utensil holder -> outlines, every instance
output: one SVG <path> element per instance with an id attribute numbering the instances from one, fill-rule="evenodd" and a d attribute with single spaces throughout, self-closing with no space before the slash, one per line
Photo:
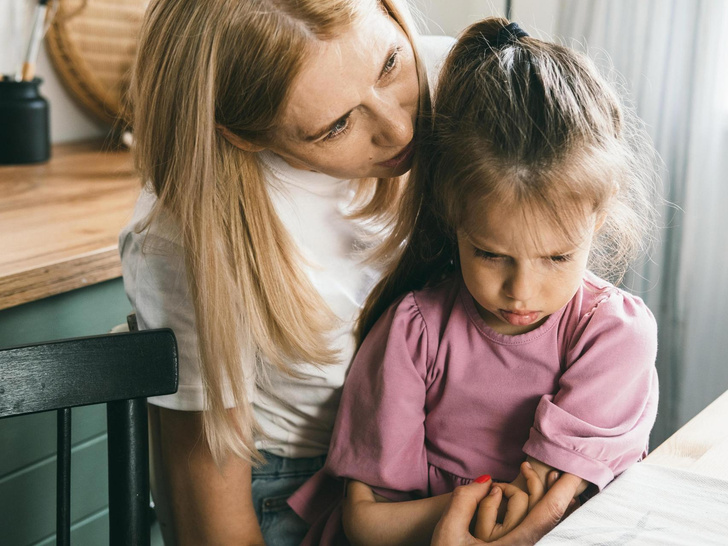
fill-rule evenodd
<path id="1" fill-rule="evenodd" d="M 49 104 L 46 99 L 40 95 L 38 87 L 42 81 L 39 77 L 29 81 L 0 81 L 0 164 L 23 164 L 47 161 L 50 157 Z"/>

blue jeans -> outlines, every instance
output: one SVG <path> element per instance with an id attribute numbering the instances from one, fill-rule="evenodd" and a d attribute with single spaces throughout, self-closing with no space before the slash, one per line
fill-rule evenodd
<path id="1" fill-rule="evenodd" d="M 308 526 L 287 504 L 287 498 L 310 477 L 322 467 L 325 461 L 325 455 L 309 458 L 287 458 L 274 455 L 267 452 L 262 452 L 267 462 L 261 467 L 252 469 L 252 496 L 257 517 L 267 546 L 298 546 L 308 530 Z"/>

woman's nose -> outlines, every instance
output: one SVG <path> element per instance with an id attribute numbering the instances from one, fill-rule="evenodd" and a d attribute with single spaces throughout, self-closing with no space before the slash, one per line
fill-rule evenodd
<path id="1" fill-rule="evenodd" d="M 376 120 L 378 125 L 373 137 L 374 143 L 383 147 L 402 147 L 407 145 L 412 139 L 414 135 L 414 130 L 413 113 L 403 106 L 398 103 L 395 105 L 390 105 L 382 102 L 378 110 Z"/>

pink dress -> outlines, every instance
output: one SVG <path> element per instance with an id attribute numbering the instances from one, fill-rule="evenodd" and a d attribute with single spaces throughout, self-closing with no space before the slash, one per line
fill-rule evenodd
<path id="1" fill-rule="evenodd" d="M 657 415 L 658 387 L 655 365 L 657 337 L 655 318 L 641 300 L 588 273 L 573 299 L 532 332 L 513 336 L 499 334 L 485 324 L 459 275 L 434 287 L 405 295 L 380 318 L 362 345 L 346 379 L 326 466 L 291 497 L 288 504 L 312 526 L 304 544 L 346 544 L 339 520 L 344 477 L 370 484 L 378 494 L 397 502 L 444 494 L 482 474 L 491 474 L 496 481 L 513 481 L 526 454 L 562 471 L 573 473 L 601 488 L 646 454 L 649 434 Z"/>

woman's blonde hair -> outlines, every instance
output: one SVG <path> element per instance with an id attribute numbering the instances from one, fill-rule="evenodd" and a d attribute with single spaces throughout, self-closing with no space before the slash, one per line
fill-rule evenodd
<path id="1" fill-rule="evenodd" d="M 389 239 L 377 252 L 392 264 L 368 298 L 358 321 L 357 336 L 360 342 L 386 308 L 402 294 L 435 283 L 458 269 L 457 230 L 469 230 L 493 206 L 511 208 L 533 218 L 532 211 L 542 214 L 568 238 L 577 238 L 590 211 L 605 219 L 591 248 L 589 269 L 618 284 L 631 261 L 650 246 L 655 226 L 659 161 L 642 125 L 632 112 L 621 104 L 614 89 L 599 73 L 591 60 L 572 49 L 526 36 L 517 37 L 507 20 L 491 17 L 467 28 L 451 51 L 440 76 L 431 121 L 423 137 L 407 189 L 401 200 L 402 208 Z"/>
<path id="2" fill-rule="evenodd" d="M 161 207 L 175 219 L 181 233 L 195 313 L 206 405 L 203 417 L 205 435 L 216 461 L 231 453 L 251 462 L 262 460 L 254 442 L 261 432 L 256 422 L 246 385 L 266 385 L 271 367 L 295 376 L 295 363 L 329 364 L 337 362 L 337 354 L 330 346 L 328 334 L 335 325 L 335 317 L 303 272 L 300 254 L 273 208 L 258 155 L 235 148 L 215 128 L 221 126 L 251 143 L 269 143 L 292 85 L 313 40 L 332 39 L 372 9 L 384 9 L 404 30 L 414 45 L 414 30 L 407 10 L 390 0 L 154 0 L 147 10 L 131 86 L 131 102 L 136 164 L 144 180 L 151 183 L 159 201 L 146 224 L 150 224 Z M 393 215 L 402 179 L 362 180 L 359 185 L 360 215 L 389 219 Z M 418 61 L 423 109 L 430 106 L 423 69 Z M 226 382 L 234 399 L 233 410 L 225 410 Z"/>

